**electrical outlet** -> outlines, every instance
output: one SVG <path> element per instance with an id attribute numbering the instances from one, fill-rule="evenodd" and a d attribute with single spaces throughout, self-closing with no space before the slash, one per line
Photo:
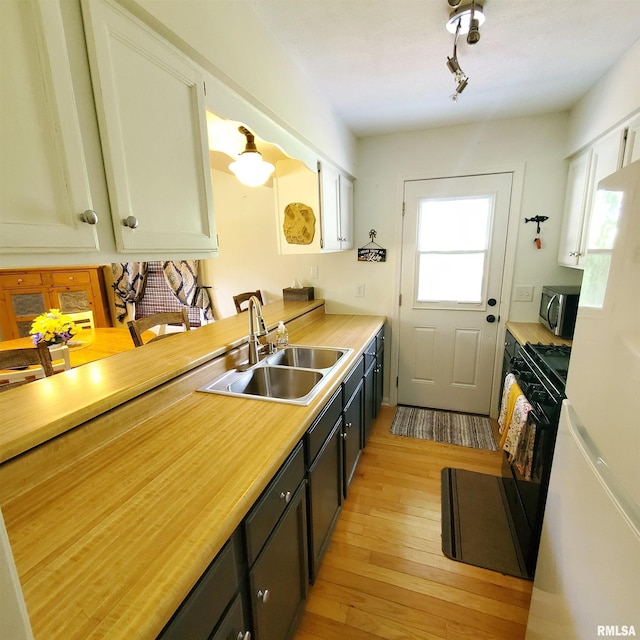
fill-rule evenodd
<path id="1" fill-rule="evenodd" d="M 517 285 L 514 290 L 514 300 L 516 301 L 529 302 L 533 300 L 534 286 L 532 285 Z"/>
<path id="2" fill-rule="evenodd" d="M 365 296 L 365 284 L 363 283 L 358 283 L 356 284 L 355 293 L 355 297 L 364 298 Z"/>

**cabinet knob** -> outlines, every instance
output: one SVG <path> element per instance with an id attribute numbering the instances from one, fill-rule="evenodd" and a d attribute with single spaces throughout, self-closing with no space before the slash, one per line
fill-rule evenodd
<path id="1" fill-rule="evenodd" d="M 251 640 L 251 634 L 249 631 L 245 632 L 240 631 L 242 632 L 239 632 L 236 640 Z"/>
<path id="2" fill-rule="evenodd" d="M 352 427 L 352 423 L 351 422 L 347 422 L 349 423 L 346 423 L 346 428 L 349 429 Z"/>
<path id="3" fill-rule="evenodd" d="M 131 215 L 129 216 L 123 220 L 123 225 L 131 229 L 134 229 L 138 227 L 138 219 L 134 216 Z"/>
<path id="4" fill-rule="evenodd" d="M 280 497 L 282 499 L 288 504 L 290 502 L 292 495 L 290 491 L 286 491 L 286 494 L 285 492 L 281 492 Z"/>
<path id="5" fill-rule="evenodd" d="M 98 221 L 98 217 L 96 211 L 89 209 L 79 215 L 80 220 L 85 223 L 91 225 L 96 225 Z"/>
<path id="6" fill-rule="evenodd" d="M 342 433 L 341 436 L 343 439 L 344 440 L 348 439 L 347 438 L 347 433 Z"/>
<path id="7" fill-rule="evenodd" d="M 264 591 L 260 590 L 257 593 L 257 597 L 261 602 L 266 603 L 268 602 L 270 595 L 269 591 L 270 590 L 266 589 Z"/>
<path id="8" fill-rule="evenodd" d="M 577 251 L 573 251 L 569 253 L 570 258 L 571 257 L 579 257 L 582 255 L 581 252 Z"/>
<path id="9" fill-rule="evenodd" d="M 20 284 L 24 281 L 23 280 L 22 278 L 18 278 L 17 281 L 18 284 Z"/>

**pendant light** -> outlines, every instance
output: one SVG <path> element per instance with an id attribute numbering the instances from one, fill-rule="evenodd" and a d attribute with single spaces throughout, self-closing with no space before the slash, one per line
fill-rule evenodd
<path id="1" fill-rule="evenodd" d="M 236 176 L 241 183 L 247 186 L 254 187 L 262 185 L 266 182 L 275 169 L 273 165 L 264 161 L 255 144 L 254 136 L 245 126 L 241 126 L 237 129 L 246 137 L 246 145 L 238 160 L 230 164 L 229 168 Z"/>

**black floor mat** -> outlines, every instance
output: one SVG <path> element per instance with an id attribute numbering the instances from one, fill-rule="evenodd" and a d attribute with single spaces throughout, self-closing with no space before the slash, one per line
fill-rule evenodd
<path id="1" fill-rule="evenodd" d="M 502 478 L 485 474 L 452 468 L 444 468 L 441 473 L 442 517 L 442 548 L 445 555 L 457 561 L 494 570 L 504 574 L 530 579 L 521 554 L 509 512 L 503 486 Z"/>

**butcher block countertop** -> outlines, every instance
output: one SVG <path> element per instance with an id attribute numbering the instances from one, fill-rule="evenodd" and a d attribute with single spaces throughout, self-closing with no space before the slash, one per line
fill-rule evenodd
<path id="1" fill-rule="evenodd" d="M 286 318 L 291 343 L 354 348 L 325 387 L 307 407 L 216 395 L 194 391 L 224 370 L 220 368 L 247 352 L 234 353 L 246 341 L 247 315 L 243 314 L 7 392 L 0 397 L 2 451 L 5 461 L 0 467 L 0 503 L 36 640 L 105 638 L 132 639 L 155 638 L 281 466 L 385 320 L 383 316 L 325 315 L 322 301 L 265 304 L 264 313 L 269 329 Z"/>
<path id="2" fill-rule="evenodd" d="M 559 337 L 555 335 L 540 323 L 533 323 L 515 322 L 507 321 L 506 327 L 518 342 L 519 344 L 524 345 L 526 342 L 546 344 L 565 345 L 572 346 L 572 340 Z"/>

